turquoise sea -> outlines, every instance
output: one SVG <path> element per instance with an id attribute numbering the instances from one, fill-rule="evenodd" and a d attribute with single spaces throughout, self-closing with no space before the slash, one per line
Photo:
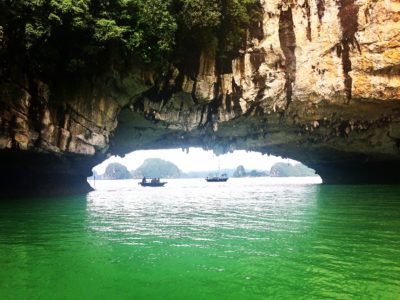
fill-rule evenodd
<path id="1" fill-rule="evenodd" d="M 231 179 L 226 183 L 208 183 L 201 179 L 169 180 L 165 188 L 144 188 L 137 185 L 137 181 L 96 181 L 96 190 L 86 195 L 54 198 L 6 199 L 0 202 L 0 299 L 400 299 L 400 186 L 367 185 L 353 186 L 320 185 L 315 178 L 257 178 Z"/>

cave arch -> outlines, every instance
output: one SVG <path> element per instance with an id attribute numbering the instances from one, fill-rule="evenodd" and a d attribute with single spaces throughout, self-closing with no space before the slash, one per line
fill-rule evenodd
<path id="1" fill-rule="evenodd" d="M 254 101 L 235 104 L 241 91 L 233 89 L 225 94 L 218 93 L 210 101 L 195 99 L 192 93 L 181 91 L 172 93 L 168 98 L 160 98 L 150 93 L 151 87 L 136 97 L 122 101 L 123 97 L 115 96 L 92 96 L 88 99 L 78 99 L 65 103 L 55 103 L 48 99 L 40 108 L 35 108 L 37 98 L 26 91 L 20 94 L 20 98 L 6 103 L 2 102 L 0 151 L 1 177 L 1 190 L 4 195 L 18 193 L 55 194 L 88 192 L 90 188 L 86 181 L 93 167 L 111 154 L 122 155 L 137 150 L 200 147 L 220 154 L 236 150 L 247 150 L 295 159 L 316 170 L 325 183 L 400 183 L 400 150 L 400 103 L 396 101 L 367 101 L 361 100 L 346 104 L 342 101 L 292 101 L 288 108 L 285 103 L 282 109 L 275 101 Z M 31 113 L 34 107 L 36 114 Z"/>
<path id="2" fill-rule="evenodd" d="M 55 85 L 53 78 L 38 78 L 23 66 L 18 70 L 10 65 L 8 73 L 1 73 L 0 87 L 0 187 L 2 194 L 29 193 L 64 193 L 85 192 L 89 190 L 86 180 L 92 167 L 111 154 L 123 155 L 134 150 L 143 149 L 200 147 L 220 153 L 236 150 L 247 150 L 293 158 L 316 170 L 325 183 L 400 183 L 400 125 L 399 42 L 393 10 L 381 2 L 371 8 L 368 3 L 354 5 L 353 1 L 336 1 L 324 4 L 309 2 L 310 7 L 277 2 L 275 6 L 266 0 L 263 4 L 263 18 L 255 28 L 250 28 L 243 48 L 233 57 L 222 59 L 209 49 L 198 49 L 180 57 L 160 71 L 139 64 L 120 74 L 111 68 L 107 74 L 89 76 L 70 82 L 61 77 Z M 363 22 L 362 30 L 358 30 L 358 20 Z M 363 10 L 366 14 L 350 13 Z M 382 18 L 371 16 L 390 16 Z"/>

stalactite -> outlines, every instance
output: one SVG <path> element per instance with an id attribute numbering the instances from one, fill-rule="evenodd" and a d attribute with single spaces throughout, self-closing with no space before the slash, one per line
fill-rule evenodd
<path id="1" fill-rule="evenodd" d="M 311 23 L 311 11 L 310 6 L 308 0 L 305 0 L 303 7 L 305 10 L 306 15 L 307 19 L 306 36 L 309 41 L 312 41 Z"/>
<path id="2" fill-rule="evenodd" d="M 350 45 L 356 45 L 360 51 L 360 48 L 356 39 L 355 34 L 358 29 L 358 16 L 359 6 L 355 4 L 355 0 L 340 0 L 339 5 L 339 11 L 338 16 L 340 21 L 342 32 L 341 45 L 342 43 L 341 54 L 343 71 L 344 81 L 345 90 L 347 99 L 347 103 L 351 100 L 352 96 L 352 78 L 349 73 L 352 69 L 351 61 L 350 56 Z"/>
<path id="3" fill-rule="evenodd" d="M 317 12 L 320 23 L 324 15 L 325 11 L 325 0 L 316 0 Z"/>
<path id="4" fill-rule="evenodd" d="M 293 17 L 291 8 L 290 7 L 285 10 L 281 9 L 280 13 L 279 24 L 279 35 L 280 45 L 283 53 L 285 57 L 285 75 L 286 105 L 287 108 L 290 104 L 292 99 L 293 89 L 293 85 L 295 81 L 296 75 L 296 57 L 295 55 L 296 39 L 294 31 Z"/>

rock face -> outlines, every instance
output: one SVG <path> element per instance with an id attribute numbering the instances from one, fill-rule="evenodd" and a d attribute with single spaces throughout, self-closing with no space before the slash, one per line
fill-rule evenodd
<path id="1" fill-rule="evenodd" d="M 82 84 L 81 93 L 71 97 L 60 94 L 60 98 L 54 96 L 46 84 L 41 81 L 18 76 L 0 84 L 0 159 L 1 171 L 0 180 L 2 195 L 26 194 L 30 193 L 39 194 L 57 194 L 86 192 L 92 190 L 85 179 L 91 175 L 91 168 L 106 158 L 111 134 L 118 124 L 117 119 L 118 114 L 122 107 L 128 103 L 128 98 L 150 87 L 143 84 L 147 79 L 145 74 L 137 72 L 123 80 L 113 77 L 94 80 L 90 83 Z M 120 89 L 123 84 L 125 92 L 117 94 L 113 92 Z"/>
<path id="2" fill-rule="evenodd" d="M 103 179 L 108 180 L 130 179 L 132 178 L 132 176 L 128 170 L 124 165 L 117 163 L 110 163 L 106 168 L 105 172 L 103 176 Z"/>
<path id="3" fill-rule="evenodd" d="M 87 189 L 84 178 L 89 175 L 91 167 L 111 153 L 121 155 L 137 149 L 145 149 L 199 146 L 221 153 L 238 149 L 244 149 L 286 156 L 296 159 L 317 170 L 326 182 L 400 182 L 399 168 L 400 164 L 400 3 L 393 0 L 301 0 L 297 1 L 261 0 L 264 16 L 263 22 L 249 29 L 246 46 L 228 66 L 221 66 L 214 53 L 202 49 L 191 67 L 171 64 L 169 71 L 162 75 L 143 70 L 136 70 L 123 77 L 113 75 L 108 78 L 90 79 L 78 95 L 68 95 L 50 89 L 48 83 L 18 74 L 0 85 L 0 158 L 3 170 L 1 179 L 13 191 L 20 175 L 25 173 L 38 188 L 47 183 L 46 178 L 60 178 L 60 182 L 76 183 L 79 191 Z"/>

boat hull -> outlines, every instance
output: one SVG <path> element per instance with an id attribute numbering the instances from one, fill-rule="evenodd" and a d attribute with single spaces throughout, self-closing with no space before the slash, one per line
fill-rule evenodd
<path id="1" fill-rule="evenodd" d="M 227 178 L 206 178 L 206 181 L 209 182 L 225 182 L 229 179 Z"/>
<path id="2" fill-rule="evenodd" d="M 166 184 L 168 183 L 166 182 L 161 182 L 153 183 L 149 182 L 143 183 L 144 182 L 139 182 L 138 184 L 144 187 L 162 187 Z"/>

